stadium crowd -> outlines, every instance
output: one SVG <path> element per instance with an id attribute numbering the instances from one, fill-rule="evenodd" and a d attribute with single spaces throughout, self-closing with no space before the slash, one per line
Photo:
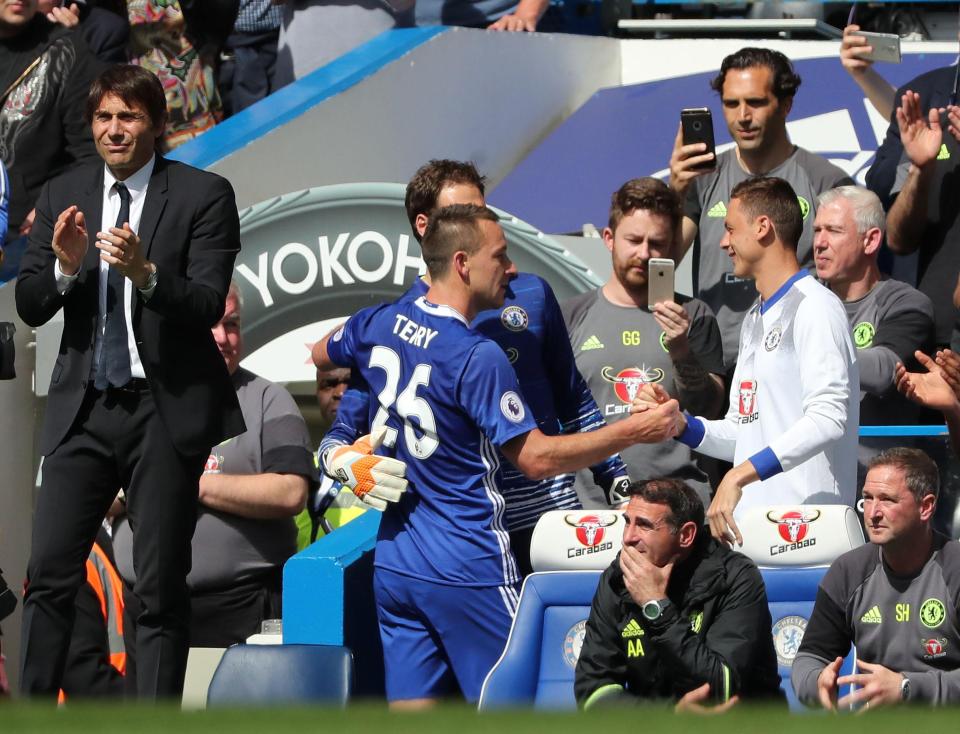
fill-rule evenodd
<path id="1" fill-rule="evenodd" d="M 943 419 L 960 450 L 960 359 L 955 352 L 960 263 L 954 170 L 960 157 L 960 116 L 951 68 L 932 71 L 893 92 L 857 54 L 866 43 L 850 25 L 841 44 L 842 63 L 891 122 L 864 188 L 827 160 L 790 142 L 786 124 L 802 80 L 781 52 L 747 47 L 725 57 L 713 82 L 734 146 L 719 155 L 677 133 L 667 181 L 635 177 L 614 192 L 602 239 L 612 258 L 605 285 L 561 303 L 538 274 L 516 272 L 497 216 L 485 203 L 485 179 L 472 163 L 432 159 L 410 178 L 404 203 L 427 270 L 399 300 L 357 312 L 313 346 L 318 401 L 328 427 L 314 459 L 306 424 L 287 390 L 243 369 L 242 294 L 231 278 L 241 239 L 231 183 L 162 155 L 323 61 L 297 61 L 297 34 L 357 20 L 355 42 L 382 28 L 440 22 L 511 31 L 533 31 L 548 7 L 540 0 L 447 3 L 441 16 L 431 2 L 339 5 L 272 0 L 79 2 L 0 0 L 0 231 L 23 241 L 15 294 L 19 316 L 34 327 L 62 312 L 65 324 L 39 442 L 44 461 L 25 585 L 20 688 L 25 696 L 51 700 L 94 696 L 179 697 L 190 647 L 240 643 L 281 612 L 283 562 L 318 535 L 331 500 L 347 520 L 363 506 L 381 512 L 373 586 L 384 653 L 387 698 L 394 708 L 420 708 L 454 695 L 474 703 L 508 639 L 537 521 L 545 512 L 600 506 L 624 511 L 623 549 L 600 579 L 576 672 L 575 696 L 583 707 L 662 698 L 685 710 L 725 710 L 740 700 L 782 699 L 764 585 L 756 564 L 742 553 L 741 519 L 755 506 L 857 505 L 859 486 L 869 544 L 838 557 L 823 582 L 793 670 L 793 685 L 804 702 L 829 708 L 902 702 L 960 703 L 960 556 L 935 517 L 941 491 L 937 466 L 918 449 L 857 452 L 858 426 Z M 653 295 L 653 267 L 693 259 L 693 296 Z M 918 287 L 892 279 L 879 266 L 884 241 L 895 255 L 920 254 Z M 858 648 L 858 672 L 839 674 L 849 644 Z M 941 634 L 938 653 L 915 644 L 925 629 Z M 0 619 L 16 600 L 0 576 Z"/>

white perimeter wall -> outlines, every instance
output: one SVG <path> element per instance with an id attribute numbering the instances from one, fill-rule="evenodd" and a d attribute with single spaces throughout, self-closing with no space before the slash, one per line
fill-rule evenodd
<path id="1" fill-rule="evenodd" d="M 528 151 L 599 88 L 620 84 L 620 43 L 613 39 L 562 35 L 496 33 L 454 28 L 427 41 L 370 77 L 276 129 L 211 167 L 235 185 L 240 209 L 281 193 L 335 183 L 383 181 L 404 183 L 427 159 L 442 157 L 475 161 L 494 186 Z"/>

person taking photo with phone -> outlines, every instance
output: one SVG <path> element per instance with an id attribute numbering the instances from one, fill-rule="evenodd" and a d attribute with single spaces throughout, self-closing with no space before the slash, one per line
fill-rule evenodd
<path id="1" fill-rule="evenodd" d="M 565 301 L 562 308 L 578 369 L 586 380 L 606 420 L 611 423 L 628 416 L 631 402 L 643 383 L 660 384 L 685 410 L 710 417 L 720 417 L 723 400 L 721 335 L 712 312 L 702 301 L 674 294 L 672 263 L 669 259 L 669 284 L 660 286 L 664 271 L 656 267 L 658 260 L 673 257 L 682 214 L 680 200 L 661 180 L 643 177 L 626 182 L 613 194 L 608 225 L 601 235 L 612 256 L 613 273 L 605 286 Z M 712 492 L 705 466 L 699 465 L 687 447 L 677 442 L 654 445 L 636 445 L 620 452 L 631 476 L 681 478 L 695 489 L 706 507 Z M 586 501 L 590 475 L 582 471 L 577 483 L 581 498 Z"/>
<path id="2" fill-rule="evenodd" d="M 724 222 L 733 189 L 739 182 L 757 176 L 774 176 L 786 180 L 796 192 L 804 225 L 796 250 L 801 267 L 812 268 L 812 233 L 818 195 L 827 189 L 854 183 L 847 174 L 824 158 L 791 143 L 786 125 L 801 79 L 786 56 L 774 50 L 747 47 L 725 57 L 711 87 L 720 95 L 724 118 L 735 147 L 716 155 L 709 152 L 703 142 L 686 144 L 679 129 L 670 161 L 670 186 L 685 200 L 682 237 L 675 259 L 679 261 L 694 243 L 694 294 L 714 310 L 722 333 L 727 371 L 732 371 L 738 348 L 741 322 L 757 296 L 752 282 L 733 273 L 731 263 L 719 246 L 724 230 Z M 715 159 L 714 167 L 707 169 L 700 167 Z"/>

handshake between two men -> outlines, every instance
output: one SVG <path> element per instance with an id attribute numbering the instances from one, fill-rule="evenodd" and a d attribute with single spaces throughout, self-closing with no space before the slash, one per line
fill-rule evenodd
<path id="1" fill-rule="evenodd" d="M 761 479 L 754 462 L 748 459 L 736 465 L 727 472 L 718 486 L 706 514 L 711 534 L 716 540 L 729 544 L 735 542 L 742 547 L 743 539 L 734 518 L 734 511 L 743 496 L 743 487 Z M 634 399 L 630 409 L 632 414 L 641 414 L 648 411 L 658 409 L 670 402 L 675 402 L 660 384 L 649 383 L 642 386 Z M 695 448 L 702 442 L 703 434 L 702 425 L 698 419 L 690 419 L 698 423 L 696 427 L 689 424 L 687 415 L 678 410 L 673 413 L 675 422 L 671 435 Z"/>
<path id="2" fill-rule="evenodd" d="M 350 444 L 329 449 L 321 464 L 329 475 L 351 490 L 365 504 L 383 512 L 389 504 L 399 502 L 408 487 L 407 464 L 401 460 L 373 453 L 382 445 L 388 430 L 385 426 L 381 426 Z M 633 443 L 656 443 L 676 437 L 686 424 L 677 401 L 664 394 L 651 397 L 649 403 L 635 402 L 631 417 L 616 426 L 607 426 L 598 430 L 598 437 L 604 431 L 611 435 L 610 455 Z M 523 453 L 544 453 L 536 448 L 530 449 L 527 441 L 528 433 L 509 440 L 501 449 L 514 465 L 527 464 L 519 455 Z M 586 466 L 597 457 L 585 452 L 582 459 L 562 449 L 559 453 L 571 454 L 563 457 L 556 473 L 562 473 Z M 546 454 L 550 452 L 549 445 L 553 437 L 544 437 L 537 429 L 538 439 L 547 438 Z"/>

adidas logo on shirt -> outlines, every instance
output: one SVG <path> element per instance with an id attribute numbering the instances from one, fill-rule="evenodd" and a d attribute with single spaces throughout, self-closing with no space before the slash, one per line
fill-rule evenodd
<path id="1" fill-rule="evenodd" d="M 936 160 L 946 160 L 950 159 L 950 154 L 947 148 L 946 144 L 942 144 L 937 156 Z"/>
<path id="2" fill-rule="evenodd" d="M 727 209 L 723 201 L 719 201 L 710 208 L 707 213 L 707 216 L 711 218 L 724 218 L 727 213 Z"/>
<path id="3" fill-rule="evenodd" d="M 596 335 L 591 335 L 581 346 L 581 351 L 587 351 L 599 349 L 603 349 L 604 345 L 599 339 Z"/>
<path id="4" fill-rule="evenodd" d="M 643 629 L 635 619 L 631 619 L 629 623 L 622 629 L 621 636 L 624 638 L 630 638 L 643 636 L 645 634 Z"/>
<path id="5" fill-rule="evenodd" d="M 860 620 L 862 623 L 869 624 L 878 624 L 882 623 L 882 616 L 878 606 L 875 605 L 863 615 Z"/>

